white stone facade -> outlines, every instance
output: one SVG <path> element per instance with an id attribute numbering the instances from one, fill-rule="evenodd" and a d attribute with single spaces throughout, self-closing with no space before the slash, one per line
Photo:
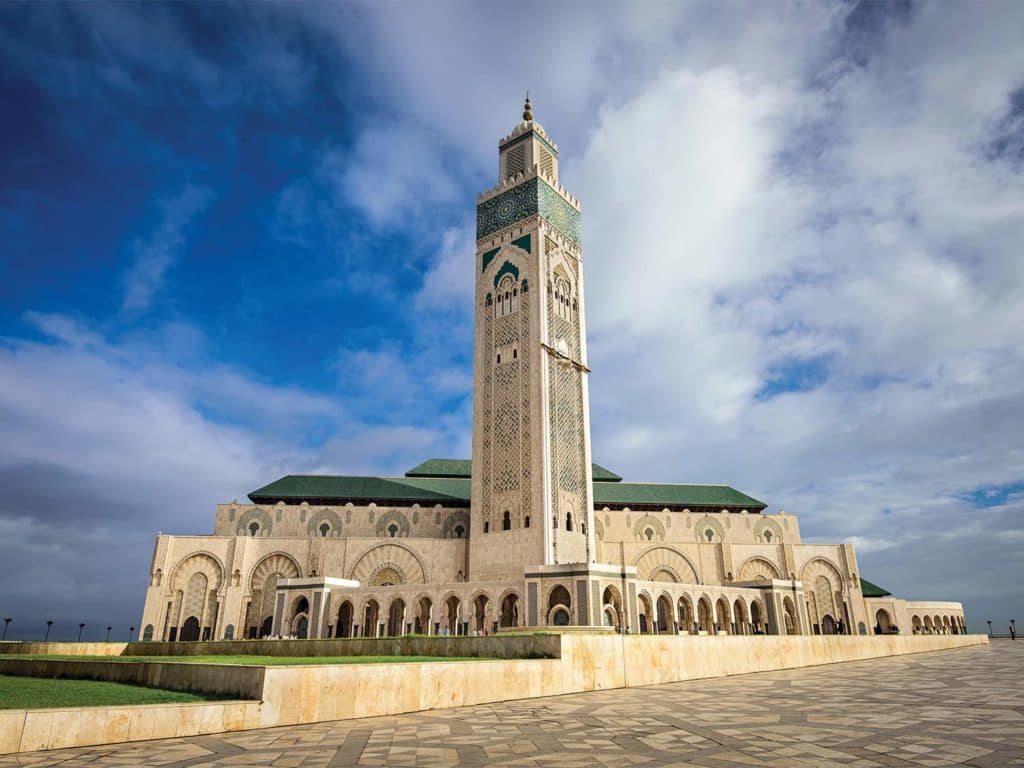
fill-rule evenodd
<path id="1" fill-rule="evenodd" d="M 214 639 L 292 635 L 316 637 L 489 632 L 511 627 L 562 625 L 605 626 L 624 632 L 705 634 L 960 633 L 965 629 L 960 603 L 909 603 L 878 591 L 865 597 L 852 545 L 802 544 L 796 516 L 763 514 L 764 504 L 723 486 L 644 486 L 596 476 L 591 461 L 584 289 L 579 202 L 558 183 L 557 147 L 527 111 L 522 122 L 499 145 L 499 185 L 478 198 L 472 471 L 411 474 L 406 478 L 285 478 L 250 495 L 255 503 L 218 505 L 212 536 L 158 535 L 141 626 L 143 640 Z"/>

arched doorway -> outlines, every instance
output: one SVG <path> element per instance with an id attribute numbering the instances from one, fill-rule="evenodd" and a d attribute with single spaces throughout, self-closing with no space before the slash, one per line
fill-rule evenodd
<path id="1" fill-rule="evenodd" d="M 750 606 L 751 622 L 754 634 L 766 634 L 764 626 L 764 612 L 762 604 L 759 600 L 753 600 Z"/>
<path id="2" fill-rule="evenodd" d="M 424 596 L 418 600 L 416 614 L 414 621 L 414 631 L 418 634 L 433 634 L 432 621 L 432 602 L 429 596 Z"/>
<path id="3" fill-rule="evenodd" d="M 450 595 L 445 602 L 445 622 L 444 630 L 445 634 L 456 635 L 460 634 L 459 630 L 460 618 L 459 614 L 461 605 L 459 598 L 454 595 Z"/>
<path id="4" fill-rule="evenodd" d="M 473 603 L 475 618 L 475 625 L 474 629 L 478 632 L 486 631 L 486 612 L 490 601 L 487 595 L 481 593 L 475 597 Z"/>
<path id="5" fill-rule="evenodd" d="M 504 628 L 515 627 L 519 625 L 519 606 L 518 608 L 519 596 L 515 592 L 507 594 L 502 600 L 501 609 L 500 626 Z"/>
<path id="6" fill-rule="evenodd" d="M 657 632 L 663 634 L 670 633 L 674 633 L 673 614 L 672 603 L 669 597 L 663 594 L 657 599 Z"/>
<path id="7" fill-rule="evenodd" d="M 692 633 L 696 631 L 694 624 L 693 608 L 689 597 L 685 595 L 679 598 L 677 606 L 678 619 L 680 630 L 688 634 Z"/>
<path id="8" fill-rule="evenodd" d="M 876 634 L 887 634 L 890 632 L 892 625 L 892 621 L 889 613 L 884 609 L 880 609 L 876 611 L 876 626 L 875 628 Z"/>
<path id="9" fill-rule="evenodd" d="M 750 633 L 746 606 L 741 598 L 737 598 L 733 604 L 734 630 L 736 634 L 745 635 Z"/>
<path id="10" fill-rule="evenodd" d="M 350 601 L 346 600 L 339 606 L 335 631 L 335 637 L 344 638 L 350 637 L 352 629 L 353 613 L 353 608 Z"/>
<path id="11" fill-rule="evenodd" d="M 731 630 L 728 604 L 727 600 L 722 596 L 716 603 L 716 628 L 718 632 L 724 632 L 728 633 Z"/>
<path id="12" fill-rule="evenodd" d="M 179 636 L 179 641 L 195 641 L 199 640 L 200 632 L 199 619 L 194 616 L 190 616 L 185 621 L 182 626 L 181 632 Z"/>
<path id="13" fill-rule="evenodd" d="M 789 596 L 785 596 L 783 602 L 785 629 L 787 635 L 793 635 L 800 634 L 799 627 L 799 622 L 794 602 Z"/>
<path id="14" fill-rule="evenodd" d="M 380 611 L 379 606 L 376 600 L 370 598 L 365 605 L 363 620 L 363 637 L 376 637 L 379 631 L 378 624 Z"/>
<path id="15" fill-rule="evenodd" d="M 386 632 L 388 636 L 399 636 L 405 634 L 405 602 L 400 598 L 395 598 L 390 605 Z"/>
<path id="16" fill-rule="evenodd" d="M 710 601 L 707 597 L 701 597 L 698 601 L 698 632 L 702 633 L 711 634 L 714 632 L 712 613 Z"/>
<path id="17" fill-rule="evenodd" d="M 830 614 L 826 614 L 822 617 L 821 628 L 822 634 L 829 635 L 836 634 L 836 630 L 837 628 L 835 620 Z"/>
<path id="18" fill-rule="evenodd" d="M 570 593 L 563 585 L 557 585 L 551 590 L 548 600 L 548 623 L 558 626 L 568 626 L 571 622 L 571 614 L 572 606 Z"/>
<path id="19" fill-rule="evenodd" d="M 641 593 L 639 596 L 638 606 L 639 612 L 639 632 L 642 634 L 650 634 L 653 630 L 653 609 L 649 597 L 645 594 Z"/>
<path id="20" fill-rule="evenodd" d="M 620 630 L 624 627 L 624 612 L 623 612 L 621 595 L 616 587 L 610 585 L 605 588 L 602 596 L 603 612 L 603 621 L 605 626 L 615 627 Z"/>
<path id="21" fill-rule="evenodd" d="M 309 622 L 307 614 L 300 614 L 295 620 L 293 624 L 293 634 L 300 639 L 304 639 L 308 638 Z"/>
<path id="22" fill-rule="evenodd" d="M 264 638 L 269 637 L 271 634 L 273 626 L 273 616 L 267 616 L 262 623 L 259 630 L 259 637 Z"/>

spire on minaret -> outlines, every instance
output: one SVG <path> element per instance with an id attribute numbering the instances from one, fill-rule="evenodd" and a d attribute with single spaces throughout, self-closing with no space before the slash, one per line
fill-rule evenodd
<path id="1" fill-rule="evenodd" d="M 525 121 L 532 121 L 533 119 L 532 109 L 528 91 L 526 93 L 526 98 L 524 106 L 523 119 Z"/>

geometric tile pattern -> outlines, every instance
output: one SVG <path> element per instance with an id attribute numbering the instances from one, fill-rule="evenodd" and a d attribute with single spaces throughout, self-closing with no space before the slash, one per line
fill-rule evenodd
<path id="1" fill-rule="evenodd" d="M 1024 642 L 996 641 L 987 646 L 785 671 L 510 702 L 396 716 L 188 738 L 0 757 L 0 766 L 49 766 L 242 768 L 246 766 L 280 766 L 284 768 L 338 768 L 342 766 L 547 766 L 565 768 L 580 766 L 777 766 L 781 768 L 902 766 L 906 768 L 959 765 L 984 767 L 1024 766 Z"/>

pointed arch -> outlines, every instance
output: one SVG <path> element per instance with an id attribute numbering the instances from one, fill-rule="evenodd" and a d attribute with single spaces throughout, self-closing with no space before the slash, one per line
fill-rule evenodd
<path id="1" fill-rule="evenodd" d="M 756 555 L 749 558 L 742 564 L 738 572 L 738 581 L 747 581 L 781 579 L 781 573 L 779 568 L 766 557 Z"/>
<path id="2" fill-rule="evenodd" d="M 646 550 L 639 556 L 634 564 L 637 569 L 637 579 L 648 581 L 656 580 L 658 574 L 669 574 L 676 583 L 689 584 L 700 584 L 698 571 L 689 558 L 679 550 L 668 546 L 655 546 Z"/>
<path id="3" fill-rule="evenodd" d="M 400 544 L 390 542 L 373 546 L 357 558 L 350 571 L 349 578 L 357 580 L 364 586 L 372 586 L 374 578 L 385 569 L 390 569 L 400 576 L 402 584 L 426 584 L 426 569 L 420 557 L 410 549 Z"/>

